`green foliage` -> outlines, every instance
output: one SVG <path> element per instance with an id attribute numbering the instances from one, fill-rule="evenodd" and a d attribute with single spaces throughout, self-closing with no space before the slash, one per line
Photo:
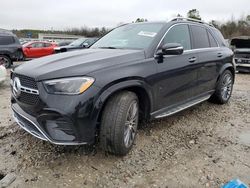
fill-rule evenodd
<path id="1" fill-rule="evenodd" d="M 247 16 L 247 21 L 250 21 L 250 15 Z"/>
<path id="2" fill-rule="evenodd" d="M 209 23 L 213 25 L 222 32 L 223 36 L 228 39 L 235 37 L 244 35 L 246 36 L 250 36 L 250 15 L 245 16 L 237 20 L 235 20 L 232 16 L 232 19 L 231 20 L 224 23 L 221 23 L 215 20 L 213 20 Z M 187 16 L 189 18 L 191 18 L 201 20 L 201 17 L 198 10 L 196 9 L 192 9 L 188 11 Z"/>
<path id="3" fill-rule="evenodd" d="M 250 36 L 250 19 L 249 21 L 250 15 L 247 16 L 242 18 L 238 20 L 230 19 L 232 20 L 225 22 L 227 23 L 217 24 L 218 25 L 212 24 L 221 31 L 224 37 L 228 39 L 239 36 Z"/>
<path id="4" fill-rule="evenodd" d="M 176 17 L 184 17 L 182 15 L 178 13 Z"/>
<path id="5" fill-rule="evenodd" d="M 201 18 L 198 10 L 196 9 L 192 9 L 188 11 L 187 16 L 189 18 L 201 20 Z"/>

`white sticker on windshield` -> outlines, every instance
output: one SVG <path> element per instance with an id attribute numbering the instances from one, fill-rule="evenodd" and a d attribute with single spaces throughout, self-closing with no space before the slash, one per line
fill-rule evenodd
<path id="1" fill-rule="evenodd" d="M 157 33 L 153 32 L 144 31 L 140 31 L 138 34 L 138 35 L 143 36 L 151 37 L 155 37 Z"/>

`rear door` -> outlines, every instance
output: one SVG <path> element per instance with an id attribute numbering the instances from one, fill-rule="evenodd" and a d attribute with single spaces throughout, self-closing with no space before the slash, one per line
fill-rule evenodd
<path id="1" fill-rule="evenodd" d="M 51 43 L 43 43 L 42 57 L 43 56 L 51 55 L 54 51 L 54 50 Z"/>
<path id="2" fill-rule="evenodd" d="M 196 68 L 193 64 L 198 60 L 196 52 L 191 50 L 191 40 L 190 35 L 189 28 L 187 24 L 177 24 L 172 27 L 166 34 L 160 46 L 161 46 L 167 43 L 178 43 L 182 45 L 184 49 L 184 53 L 181 55 L 172 55 L 164 56 L 162 63 L 158 63 L 158 79 L 159 97 L 159 109 L 166 108 L 184 103 L 193 97 L 193 90 L 196 86 L 197 78 L 197 73 Z"/>
<path id="3" fill-rule="evenodd" d="M 197 70 L 198 68 L 197 81 L 197 86 L 194 91 L 194 95 L 196 95 L 196 96 L 211 92 L 215 87 L 216 82 L 218 77 L 218 72 L 221 62 L 222 64 L 223 52 L 219 47 L 218 43 L 211 33 L 211 31 L 207 28 L 203 26 L 197 25 L 190 25 L 192 36 L 192 48 L 197 52 L 198 58 L 198 62 L 196 62 Z"/>
<path id="4" fill-rule="evenodd" d="M 41 57 L 42 53 L 43 43 L 41 42 L 36 42 L 34 43 L 30 44 L 32 45 L 28 45 L 31 46 L 27 48 L 27 52 L 26 52 L 28 57 L 32 58 Z"/>

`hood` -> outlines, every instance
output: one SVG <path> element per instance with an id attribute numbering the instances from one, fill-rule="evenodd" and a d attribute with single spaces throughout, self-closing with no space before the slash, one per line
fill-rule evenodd
<path id="1" fill-rule="evenodd" d="M 236 53 L 250 53 L 250 48 L 238 48 L 233 51 Z"/>
<path id="2" fill-rule="evenodd" d="M 78 76 L 87 75 L 87 74 L 107 67 L 114 66 L 125 63 L 138 60 L 145 59 L 145 55 L 143 50 L 134 50 L 112 49 L 85 49 L 87 50 L 75 51 L 69 52 L 52 55 L 27 62 L 21 65 L 14 69 L 14 73 L 25 75 L 33 78 L 37 81 L 43 80 L 63 77 Z"/>
<path id="3" fill-rule="evenodd" d="M 250 48 L 250 37 L 238 37 L 240 38 L 235 38 L 231 40 L 231 45 L 236 47 L 237 48 Z"/>

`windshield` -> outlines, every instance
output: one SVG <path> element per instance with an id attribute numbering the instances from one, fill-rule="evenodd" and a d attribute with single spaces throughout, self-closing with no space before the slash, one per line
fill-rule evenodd
<path id="1" fill-rule="evenodd" d="M 108 48 L 135 49 L 146 49 L 150 45 L 154 38 L 163 26 L 163 23 L 147 23 L 143 24 L 132 24 L 119 27 L 115 29 L 103 37 L 94 44 L 91 48 Z"/>
<path id="2" fill-rule="evenodd" d="M 69 46 L 79 46 L 87 39 L 85 38 L 80 38 L 76 40 L 69 44 Z"/>

